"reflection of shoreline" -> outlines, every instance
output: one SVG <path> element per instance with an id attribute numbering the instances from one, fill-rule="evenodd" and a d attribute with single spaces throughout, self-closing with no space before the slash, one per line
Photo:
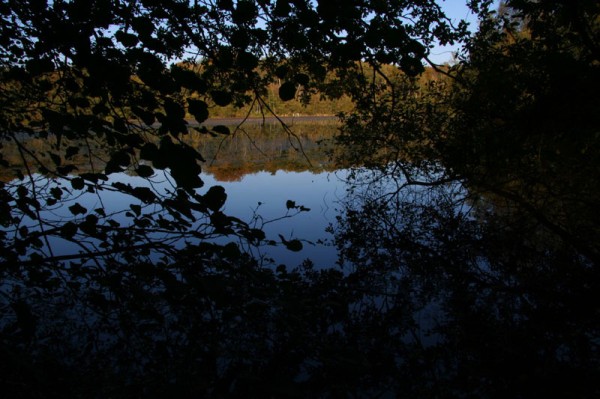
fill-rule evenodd
<path id="1" fill-rule="evenodd" d="M 244 165 L 239 165 L 227 164 L 215 166 L 203 166 L 203 173 L 212 176 L 217 182 L 240 182 L 245 176 L 265 172 L 273 175 L 279 171 L 300 173 L 303 172 L 309 172 L 313 174 L 316 174 L 324 172 L 332 172 L 338 169 L 332 164 L 313 166 L 312 167 L 306 164 L 293 166 L 294 165 L 284 166 L 273 164 L 257 163 L 252 168 L 244 167 Z"/>
<path id="2" fill-rule="evenodd" d="M 201 163 L 202 171 L 214 175 L 218 181 L 240 181 L 245 174 L 256 173 L 260 171 L 274 172 L 278 170 L 295 171 L 319 171 L 332 169 L 329 153 L 332 149 L 331 143 L 339 128 L 334 117 L 321 116 L 321 117 L 306 116 L 283 119 L 292 129 L 292 133 L 287 133 L 275 118 L 265 118 L 265 125 L 262 124 L 262 118 L 251 118 L 245 121 L 243 129 L 235 131 L 235 123 L 241 122 L 244 118 L 222 118 L 209 120 L 206 124 L 230 126 L 232 134 L 214 137 L 191 130 L 184 138 L 185 142 L 200 152 L 207 161 Z M 99 159 L 108 159 L 110 148 L 99 145 L 95 154 L 96 158 L 92 169 L 87 157 L 80 153 L 69 159 L 62 159 L 63 165 L 70 164 L 74 166 L 73 174 L 77 174 L 102 171 L 105 165 Z M 0 181 L 7 183 L 17 178 L 19 169 L 25 174 L 24 167 L 14 144 L 10 142 L 3 147 L 4 159 L 9 162 L 10 167 L 0 167 Z M 23 142 L 30 149 L 35 152 L 39 159 L 52 166 L 53 162 L 46 154 L 54 152 L 48 140 L 30 139 Z M 77 142 L 63 143 L 63 146 L 78 146 Z M 135 174 L 131 168 L 127 174 Z"/>

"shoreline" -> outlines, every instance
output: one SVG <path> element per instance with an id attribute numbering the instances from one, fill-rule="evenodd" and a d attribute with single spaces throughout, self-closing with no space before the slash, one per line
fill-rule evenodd
<path id="1" fill-rule="evenodd" d="M 334 115 L 324 116 L 281 116 L 278 118 L 272 116 L 268 117 L 250 117 L 246 118 L 242 117 L 222 117 L 210 118 L 200 124 L 194 120 L 187 120 L 188 126 L 199 126 L 203 125 L 207 126 L 226 125 L 238 125 L 242 123 L 261 124 L 279 123 L 281 121 L 288 125 L 292 125 L 295 123 L 312 123 L 321 122 L 338 121 L 338 117 Z"/>

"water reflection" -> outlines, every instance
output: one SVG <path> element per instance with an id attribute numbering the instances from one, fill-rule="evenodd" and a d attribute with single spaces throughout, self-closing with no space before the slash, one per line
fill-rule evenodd
<path id="1" fill-rule="evenodd" d="M 333 136 L 337 128 L 335 123 L 295 124 L 293 133 L 287 134 L 277 124 L 230 126 L 231 136 L 212 137 L 192 131 L 184 138 L 187 142 L 200 150 L 206 160 L 203 166 L 204 187 L 197 190 L 197 194 L 203 196 L 212 186 L 224 186 L 227 200 L 221 210 L 226 214 L 247 223 L 251 228 L 264 229 L 266 236 L 260 245 L 243 247 L 264 264 L 286 264 L 294 266 L 309 258 L 318 265 L 327 266 L 335 263 L 336 253 L 325 230 L 335 219 L 334 209 L 337 199 L 344 194 L 344 170 L 336 171 L 327 152 L 331 148 L 327 143 Z M 16 193 L 21 187 L 51 201 L 49 205 L 39 210 L 41 219 L 47 224 L 46 228 L 58 229 L 74 217 L 74 223 L 83 223 L 86 218 L 93 217 L 100 223 L 109 221 L 122 227 L 135 225 L 139 228 L 145 216 L 165 212 L 141 196 L 132 195 L 131 186 L 146 189 L 152 198 L 167 198 L 178 195 L 168 172 L 155 169 L 155 174 L 148 179 L 138 178 L 133 170 L 111 174 L 107 179 L 93 184 L 74 175 L 68 179 L 46 178 L 40 174 L 34 175 L 35 187 L 28 178 L 9 181 L 7 185 L 10 192 Z M 57 257 L 64 259 L 83 250 L 100 251 L 101 241 L 92 235 L 75 240 L 70 236 L 66 239 L 60 235 L 51 235 L 40 244 L 38 251 L 42 258 Z M 185 232 L 180 229 L 172 234 L 150 233 L 138 238 L 147 243 L 161 241 L 161 247 L 170 246 L 179 248 L 205 240 L 222 243 L 235 242 L 235 237 L 210 234 L 204 230 L 195 236 L 188 234 L 203 224 L 203 218 L 186 227 Z M 26 214 L 8 233 L 16 235 L 20 231 L 40 231 L 35 215 Z M 72 159 L 79 176 L 91 176 L 99 168 L 82 157 Z M 49 142 L 32 139 L 27 142 L 28 146 L 42 154 L 49 150 Z M 294 239 L 303 242 L 302 251 L 289 251 L 280 241 Z M 311 211 L 301 212 L 285 207 L 288 200 Z M 18 157 L 13 159 L 8 158 L 14 169 L 22 166 Z M 14 153 L 7 142 L 8 155 Z M 4 174 L 11 174 L 13 169 L 4 169 Z M 99 149 L 98 160 L 104 157 Z M 103 148 L 100 142 L 96 148 Z"/>
<path id="2" fill-rule="evenodd" d="M 593 397 L 600 394 L 600 299 L 600 279 L 596 265 L 567 243 L 552 238 L 535 219 L 497 203 L 493 197 L 470 191 L 458 183 L 405 186 L 406 181 L 393 174 L 396 169 L 325 171 L 329 164 L 298 167 L 304 155 L 285 141 L 259 144 L 214 141 L 202 150 L 219 172 L 206 168 L 199 194 L 206 197 L 217 184 L 226 188 L 227 200 L 216 194 L 209 200 L 229 215 L 250 224 L 237 235 L 205 229 L 206 219 L 173 219 L 184 226 L 163 243 L 161 257 L 143 256 L 141 249 L 106 258 L 106 263 L 72 261 L 53 264 L 4 262 L 0 330 L 0 355 L 9 360 L 2 381 L 14 382 L 9 394 L 24 388 L 27 396 L 95 396 L 302 397 L 536 397 L 540 396 Z M 64 196 L 67 207 L 47 210 L 58 223 L 74 215 L 68 209 L 78 203 L 92 211 L 99 204 L 115 221 L 143 227 L 145 213 L 159 212 L 143 195 L 126 197 L 106 190 L 85 194 L 88 199 Z M 111 175 L 111 183 L 142 186 L 175 202 L 179 194 L 161 171 L 148 182 L 124 173 Z M 303 251 L 291 251 L 283 245 L 213 246 L 211 242 L 237 243 L 240 238 L 255 239 L 253 227 L 264 228 L 268 239 L 303 239 Z M 281 170 L 252 158 L 258 151 L 243 152 L 256 144 L 264 152 L 295 154 L 296 160 Z M 142 242 L 149 237 L 134 232 L 132 237 L 116 235 L 111 243 Z M 233 167 L 222 161 L 235 154 L 253 154 Z M 48 193 L 59 184 L 71 189 L 73 181 L 45 181 Z M 286 206 L 289 200 L 312 210 L 285 218 L 298 209 Z M 275 258 L 274 266 L 261 267 L 261 255 Z M 336 246 L 309 245 L 331 237 Z M 437 167 L 424 178 L 439 179 Z M 71 250 L 78 250 L 78 241 L 70 240 Z M 331 223 L 333 237 L 324 232 Z M 22 219 L 33 230 L 36 223 Z M 90 214 L 77 214 L 80 222 Z M 346 191 L 349 174 L 352 190 Z"/>

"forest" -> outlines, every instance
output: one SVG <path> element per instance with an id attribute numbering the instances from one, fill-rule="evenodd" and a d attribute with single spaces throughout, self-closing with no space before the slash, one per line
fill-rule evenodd
<path id="1" fill-rule="evenodd" d="M 594 0 L 467 0 L 477 23 L 450 20 L 436 0 L 4 0 L 0 8 L 0 390 L 9 398 L 243 397 L 248 398 L 534 398 L 542 397 L 595 398 L 600 396 L 600 117 L 600 3 Z M 268 222 L 256 215 L 250 222 L 228 213 L 231 197 L 222 184 L 207 185 L 209 174 L 231 182 L 257 170 L 329 172 L 344 168 L 349 186 L 334 223 L 328 228 L 338 259 L 333 265 L 307 258 L 299 264 L 283 264 L 255 256 L 264 248 L 275 247 L 299 254 L 310 242 L 302 237 L 266 234 Z M 435 44 L 460 46 L 453 63 L 438 66 L 429 59 Z M 289 197 L 279 220 L 286 221 L 315 211 Z M 336 116 L 317 129 L 293 121 L 299 115 Z"/>

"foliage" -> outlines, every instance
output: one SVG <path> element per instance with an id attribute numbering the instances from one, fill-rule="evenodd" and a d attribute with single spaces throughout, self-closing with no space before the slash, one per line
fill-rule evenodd
<path id="1" fill-rule="evenodd" d="M 597 321 L 600 303 L 594 298 L 598 280 L 600 224 L 594 207 L 598 202 L 599 59 L 598 54 L 600 9 L 597 2 L 504 1 L 499 13 L 489 11 L 489 2 L 471 2 L 479 11 L 480 32 L 469 42 L 463 60 L 449 70 L 438 70 L 442 77 L 422 91 L 410 77 L 375 76 L 366 81 L 357 113 L 348 115 L 339 142 L 350 149 L 349 159 L 362 161 L 369 169 L 355 171 L 356 195 L 350 199 L 335 231 L 343 265 L 349 265 L 367 290 L 375 287 L 388 293 L 407 292 L 413 307 L 390 299 L 390 310 L 423 309 L 415 315 L 433 314 L 428 342 L 419 354 L 433 371 L 429 392 L 444 397 L 532 397 L 549 394 L 590 398 L 598 394 L 598 337 L 600 333 Z"/>
<path id="2" fill-rule="evenodd" d="M 0 184 L 0 296 L 0 383 L 8 396 L 118 397 L 147 396 L 341 397 L 354 396 L 462 397 L 530 397 L 547 394 L 593 398 L 599 394 L 598 218 L 594 208 L 598 201 L 598 2 L 507 0 L 499 13 L 490 13 L 490 1 L 469 1 L 479 16 L 479 32 L 467 41 L 464 56 L 457 65 L 426 70 L 422 64 L 434 39 L 446 43 L 468 38 L 464 22 L 453 28 L 434 1 L 176 0 L 22 2 L 9 0 L 0 5 L 0 133 L 3 165 L 13 169 L 16 179 Z M 205 157 L 191 143 L 186 116 L 195 116 L 198 134 L 220 137 L 233 133 L 226 126 L 207 123 L 207 118 L 230 106 L 268 114 L 275 112 L 267 96 L 275 86 L 280 100 L 307 103 L 318 94 L 330 99 L 350 98 L 357 109 L 344 115 L 340 141 L 344 163 L 366 167 L 355 171 L 355 196 L 350 198 L 335 232 L 341 267 L 317 270 L 309 260 L 296 269 L 266 267 L 250 255 L 257 245 L 282 245 L 294 252 L 303 246 L 299 239 L 267 240 L 263 231 L 222 211 L 228 195 L 221 186 L 203 188 L 200 164 Z M 119 209 L 110 209 L 101 199 L 114 191 L 126 195 Z M 76 248 L 66 255 L 51 252 L 58 239 Z M 99 206 L 87 209 L 80 198 L 95 195 Z M 309 211 L 289 199 L 288 212 Z M 159 178 L 171 183 L 166 189 L 155 184 Z M 90 165 L 77 171 L 82 159 Z"/>
<path id="3" fill-rule="evenodd" d="M 457 40 L 465 33 L 464 27 L 455 32 L 433 1 L 406 4 L 357 1 L 343 5 L 294 1 L 189 2 L 172 0 L 167 2 L 133 1 L 118 3 L 99 1 L 39 1 L 30 5 L 10 0 L 1 8 L 3 26 L 0 32 L 2 87 L 0 115 L 1 138 L 17 145 L 20 168 L 16 171 L 16 178 L 30 176 L 21 183 L 2 191 L 8 205 L 1 216 L 3 226 L 13 232 L 21 231 L 20 218 L 8 210 L 18 210 L 38 223 L 34 241 L 41 240 L 42 257 L 52 259 L 49 239 L 62 230 L 39 217 L 42 209 L 61 199 L 58 186 L 50 187 L 56 198 L 37 193 L 33 177 L 35 173 L 70 181 L 72 190 L 98 192 L 104 189 L 121 191 L 148 206 L 160 206 L 170 215 L 166 223 L 145 213 L 145 222 L 157 229 L 172 228 L 176 235 L 194 219 L 193 213 L 206 209 L 202 196 L 193 191 L 202 187 L 200 160 L 204 157 L 182 139 L 188 132 L 187 115 L 192 115 L 200 126 L 197 131 L 217 135 L 226 134 L 229 130 L 204 124 L 214 110 L 228 106 L 258 108 L 263 115 L 275 112 L 267 94 L 275 81 L 280 82 L 279 96 L 282 102 L 297 97 L 307 104 L 318 89 L 327 98 L 340 98 L 348 89 L 339 83 L 348 82 L 348 73 L 355 77 L 363 59 L 374 65 L 395 61 L 404 72 L 412 75 L 421 70 L 421 59 L 427 54 L 427 47 L 436 37 L 445 43 Z M 165 196 L 155 190 L 104 183 L 110 175 L 127 170 L 134 170 L 140 177 L 149 178 L 165 169 L 177 187 Z M 110 225 L 117 222 L 101 214 L 88 219 L 85 230 L 110 229 Z M 81 154 L 88 158 L 92 171 L 77 178 L 70 177 L 77 169 L 70 159 Z M 23 145 L 26 137 L 41 137 L 53 144 L 52 150 L 38 152 Z M 23 255 L 17 247 L 19 242 L 8 238 L 4 246 L 13 261 Z M 88 213 L 79 208 L 72 208 L 75 217 Z M 103 241 L 110 236 L 104 234 L 96 237 Z M 72 241 L 73 235 L 58 235 Z M 413 18 L 402 17 L 409 11 Z"/>

